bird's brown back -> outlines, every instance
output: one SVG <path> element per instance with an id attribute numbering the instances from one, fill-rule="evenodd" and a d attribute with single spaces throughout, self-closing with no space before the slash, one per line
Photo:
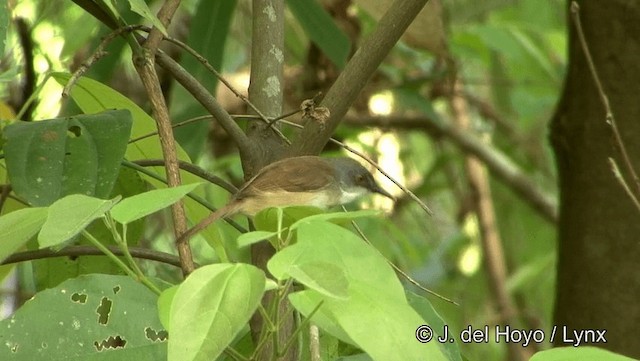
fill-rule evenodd
<path id="1" fill-rule="evenodd" d="M 289 192 L 313 191 L 325 188 L 330 181 L 334 171 L 330 164 L 325 160 L 316 156 L 300 156 L 302 157 L 289 158 L 275 162 L 265 167 L 253 178 L 247 182 L 237 194 L 235 198 L 238 200 L 265 192 L 270 192 L 278 190 Z M 309 176 L 309 172 L 313 170 L 317 170 L 314 173 L 322 176 Z"/>

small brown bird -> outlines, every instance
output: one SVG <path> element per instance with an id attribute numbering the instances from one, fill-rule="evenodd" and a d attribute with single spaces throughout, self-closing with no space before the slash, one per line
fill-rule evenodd
<path id="1" fill-rule="evenodd" d="M 378 185 L 369 171 L 356 161 L 348 157 L 330 158 L 324 158 L 316 156 L 302 156 L 280 160 L 264 167 L 238 191 L 228 204 L 214 212 L 180 237 L 179 241 L 183 242 L 188 240 L 217 219 L 240 213 L 252 216 L 264 209 L 271 207 L 282 207 L 298 205 L 305 205 L 325 208 L 348 203 L 367 193 L 374 192 L 395 199 Z"/>

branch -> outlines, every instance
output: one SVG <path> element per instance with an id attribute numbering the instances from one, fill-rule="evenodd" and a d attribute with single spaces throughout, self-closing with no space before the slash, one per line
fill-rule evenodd
<path id="1" fill-rule="evenodd" d="M 284 25 L 285 21 L 284 0 L 252 0 L 252 35 L 250 81 L 248 91 L 249 99 L 266 117 L 275 117 L 282 114 L 284 81 L 284 57 L 285 53 L 284 40 Z M 251 122 L 247 128 L 247 135 L 253 142 L 256 148 L 251 157 L 242 157 L 242 163 L 246 178 L 254 175 L 264 166 L 281 158 L 288 143 L 278 138 L 270 131 L 271 126 L 260 122 Z"/>
<path id="2" fill-rule="evenodd" d="M 616 144 L 620 151 L 626 170 L 631 177 L 635 187 L 633 189 L 627 184 L 625 179 L 615 161 L 610 157 L 613 172 L 620 183 L 638 209 L 640 209 L 640 201 L 637 199 L 640 194 L 640 179 L 633 166 L 616 123 L 608 98 L 598 74 L 582 29 L 579 13 L 580 8 L 576 1 L 572 1 L 570 10 L 576 29 L 579 41 L 602 103 L 606 112 L 606 122 L 611 126 Z"/>
<path id="3" fill-rule="evenodd" d="M 465 152 L 473 155 L 483 162 L 492 173 L 510 187 L 523 199 L 527 202 L 546 219 L 552 223 L 556 223 L 558 216 L 554 197 L 542 190 L 509 158 L 501 152 L 486 145 L 476 137 L 455 127 L 447 121 L 438 121 L 425 117 L 409 117 L 397 116 L 377 117 L 365 116 L 363 117 L 353 117 L 346 118 L 346 123 L 361 126 L 393 127 L 395 129 L 422 129 L 434 137 L 440 137 L 444 136 Z"/>
<path id="4" fill-rule="evenodd" d="M 251 154 L 251 146 L 248 138 L 242 130 L 233 119 L 204 86 L 173 59 L 162 52 L 156 53 L 156 60 L 158 64 L 167 71 L 214 117 L 225 130 L 234 140 L 239 150 L 241 157 L 247 154 Z"/>
<path id="5" fill-rule="evenodd" d="M 196 165 L 189 163 L 185 161 L 179 160 L 178 162 L 181 169 L 186 171 L 197 176 L 226 190 L 230 193 L 233 194 L 237 193 L 238 189 L 233 185 L 225 180 L 211 173 Z M 139 165 L 143 167 L 160 166 L 166 166 L 166 162 L 161 159 L 142 159 L 131 162 Z"/>
<path id="6" fill-rule="evenodd" d="M 133 48 L 133 62 L 145 88 L 151 104 L 153 117 L 157 125 L 162 150 L 166 165 L 167 180 L 170 187 L 176 187 L 180 185 L 181 181 L 175 140 L 167 106 L 163 95 L 155 68 L 155 55 L 158 51 L 158 46 L 164 37 L 158 28 L 153 27 L 141 49 Z M 183 201 L 178 201 L 171 206 L 175 238 L 178 239 L 187 229 L 187 221 Z M 184 242 L 178 242 L 177 247 L 181 262 L 184 276 L 192 272 L 195 268 L 189 243 Z M 157 14 L 159 20 L 166 28 L 170 22 L 173 15 L 180 4 L 180 0 L 166 0 Z"/>
<path id="7" fill-rule="evenodd" d="M 475 214 L 478 220 L 480 234 L 487 272 L 494 300 L 498 307 L 498 311 L 501 323 L 513 326 L 517 326 L 517 310 L 506 287 L 508 273 L 500 233 L 498 228 L 489 180 L 484 165 L 472 155 L 465 154 L 465 167 L 475 209 Z M 457 127 L 463 131 L 469 129 L 470 119 L 467 101 L 461 96 L 456 94 L 462 87 L 461 80 L 455 76 L 452 79 L 453 94 L 450 99 L 450 105 L 453 121 Z M 509 359 L 526 360 L 531 356 L 526 349 L 516 344 L 509 344 Z"/>
<path id="8" fill-rule="evenodd" d="M 136 164 L 139 161 L 133 162 L 123 160 L 122 165 L 133 169 L 144 174 L 161 182 L 167 184 L 167 181 L 160 176 L 156 173 L 145 169 L 143 165 Z M 186 195 L 195 201 L 212 212 L 218 210 L 203 198 L 190 193 Z M 225 218 L 225 221 L 232 226 L 237 229 L 240 233 L 244 233 L 248 232 L 246 229 L 230 218 Z M 166 166 L 164 161 L 159 161 L 158 165 Z M 233 187 L 232 189 L 236 189 L 232 185 L 228 184 L 228 186 Z M 183 165 L 183 162 L 178 163 Z"/>
<path id="9" fill-rule="evenodd" d="M 367 82 L 413 20 L 429 0 L 395 0 L 371 34 L 366 38 L 328 92 L 320 105 L 328 108 L 331 114 L 327 122 L 322 124 L 311 122 L 305 125 L 305 128 L 294 141 L 289 150 L 290 155 L 319 154 L 354 101 Z"/>
<path id="10" fill-rule="evenodd" d="M 245 103 L 250 108 L 256 113 L 263 122 L 270 126 L 272 131 L 281 138 L 284 143 L 291 144 L 288 140 L 273 124 L 260 110 L 257 106 L 253 104 L 250 100 L 239 91 L 228 81 L 209 63 L 207 59 L 185 43 L 179 40 L 169 37 L 165 37 L 165 40 L 181 48 L 186 51 L 198 60 L 206 69 L 217 77 L 220 82 L 224 84 L 227 88 Z"/>
<path id="11" fill-rule="evenodd" d="M 105 256 L 103 252 L 92 246 L 69 246 L 57 251 L 50 249 L 44 249 L 15 253 L 5 259 L 0 265 L 10 264 L 40 259 L 60 257 L 95 256 Z M 129 247 L 130 254 L 135 258 L 151 260 L 177 267 L 181 266 L 179 258 L 173 255 L 166 253 L 138 247 Z M 114 246 L 106 246 L 110 251 L 116 255 L 124 257 L 124 253 L 120 247 Z"/>

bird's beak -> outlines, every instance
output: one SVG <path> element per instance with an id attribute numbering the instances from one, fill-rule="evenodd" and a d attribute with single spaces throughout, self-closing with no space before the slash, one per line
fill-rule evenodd
<path id="1" fill-rule="evenodd" d="M 396 200 L 394 196 L 393 196 L 378 185 L 376 184 L 375 183 L 372 187 L 371 191 L 382 195 L 394 201 L 395 202 Z"/>

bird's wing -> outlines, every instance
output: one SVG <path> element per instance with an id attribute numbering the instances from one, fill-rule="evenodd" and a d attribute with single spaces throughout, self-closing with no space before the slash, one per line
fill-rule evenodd
<path id="1" fill-rule="evenodd" d="M 239 199 L 261 192 L 271 192 L 277 190 L 283 190 L 289 192 L 313 191 L 324 188 L 330 181 L 333 174 L 333 169 L 329 163 L 318 157 L 307 156 L 287 159 L 270 164 L 263 169 L 238 192 L 237 197 Z M 309 176 L 309 171 L 314 171 L 313 173 L 320 176 Z"/>

